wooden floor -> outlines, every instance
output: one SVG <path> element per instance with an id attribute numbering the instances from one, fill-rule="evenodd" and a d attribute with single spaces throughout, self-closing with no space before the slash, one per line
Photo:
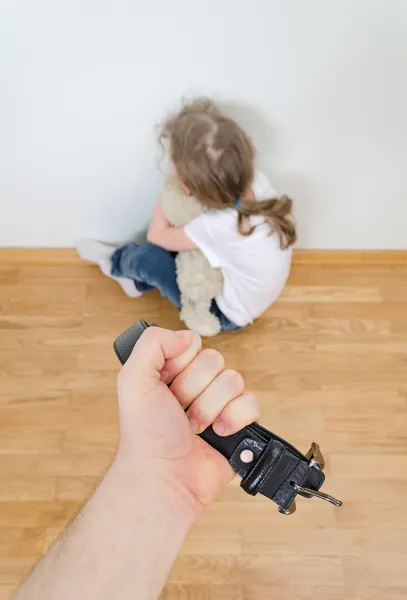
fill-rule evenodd
<path id="1" fill-rule="evenodd" d="M 399 600 L 407 598 L 407 264 L 334 264 L 320 265 L 302 260 L 293 269 L 289 284 L 281 300 L 255 325 L 240 333 L 221 335 L 209 343 L 225 354 L 227 365 L 242 370 L 248 386 L 261 397 L 264 424 L 306 451 L 311 440 L 319 441 L 327 459 L 327 491 L 345 501 L 341 510 L 319 501 L 299 499 L 296 514 L 288 518 L 278 514 L 275 505 L 266 499 L 248 497 L 239 489 L 237 480 L 222 494 L 193 529 L 174 568 L 162 597 L 167 600 L 261 600 L 265 599 L 288 600 Z M 139 316 L 175 329 L 179 324 L 176 311 L 155 293 L 134 301 L 125 297 L 114 282 L 103 277 L 95 268 L 65 258 L 62 252 L 47 263 L 45 255 L 0 255 L 0 600 L 5 600 L 98 482 L 114 451 L 117 433 L 115 382 L 118 365 L 112 350 L 112 339 Z"/>

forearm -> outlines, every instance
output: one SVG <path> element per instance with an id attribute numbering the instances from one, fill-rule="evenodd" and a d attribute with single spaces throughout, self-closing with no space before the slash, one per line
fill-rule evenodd
<path id="1" fill-rule="evenodd" d="M 195 248 L 195 246 L 191 240 L 185 234 L 183 227 L 172 227 L 170 226 L 164 229 L 149 231 L 147 238 L 149 242 L 170 251 L 178 252 L 180 251 L 191 250 Z"/>
<path id="2" fill-rule="evenodd" d="M 164 482 L 145 474 L 138 474 L 126 465 L 115 462 L 91 499 L 13 597 L 13 600 L 71 600 L 79 598 L 83 600 L 134 600 L 152 600 L 157 598 L 188 531 L 197 513 L 194 507 L 177 495 L 176 491 Z"/>
<path id="3" fill-rule="evenodd" d="M 195 248 L 194 244 L 186 234 L 183 227 L 173 227 L 166 218 L 159 204 L 156 205 L 151 221 L 147 236 L 149 242 L 162 247 L 169 251 L 178 251 L 191 250 Z"/>

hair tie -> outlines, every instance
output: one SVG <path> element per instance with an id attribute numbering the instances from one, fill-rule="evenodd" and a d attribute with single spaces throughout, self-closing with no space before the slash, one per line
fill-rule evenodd
<path id="1" fill-rule="evenodd" d="M 240 200 L 233 206 L 236 208 L 240 208 L 242 206 L 243 202 Z"/>

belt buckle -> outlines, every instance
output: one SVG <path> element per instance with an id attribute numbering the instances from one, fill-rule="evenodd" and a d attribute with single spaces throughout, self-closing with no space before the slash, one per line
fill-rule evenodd
<path id="1" fill-rule="evenodd" d="M 328 494 L 319 491 L 304 487 L 294 481 L 290 482 L 291 486 L 297 493 L 304 494 L 305 496 L 318 498 L 330 503 L 337 507 L 341 507 L 343 502 Z M 323 471 L 325 467 L 325 460 L 319 445 L 315 442 L 312 442 L 310 448 L 305 456 L 309 462 L 309 466 L 317 469 Z M 278 513 L 285 515 L 292 515 L 296 510 L 295 498 L 291 503 L 288 508 L 278 507 Z"/>

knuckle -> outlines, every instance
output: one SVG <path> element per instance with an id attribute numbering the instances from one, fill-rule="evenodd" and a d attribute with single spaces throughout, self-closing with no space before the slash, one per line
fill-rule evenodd
<path id="1" fill-rule="evenodd" d="M 261 412 L 261 407 L 259 398 L 255 395 L 254 394 L 249 397 L 251 406 L 252 414 L 255 415 L 255 419 L 259 419 Z"/>
<path id="2" fill-rule="evenodd" d="M 244 390 L 245 383 L 244 382 L 243 376 L 237 371 L 232 369 L 228 369 L 224 371 L 224 375 L 236 391 L 241 392 Z"/>
<path id="3" fill-rule="evenodd" d="M 202 340 L 201 336 L 197 333 L 193 331 L 192 332 L 192 341 L 191 346 L 199 348 L 202 348 Z"/>
<path id="4" fill-rule="evenodd" d="M 223 355 L 218 351 L 214 349 L 206 349 L 201 352 L 201 356 L 202 356 L 212 365 L 216 367 L 220 370 L 222 370 L 223 369 L 225 364 Z"/>
<path id="5" fill-rule="evenodd" d="M 140 339 L 149 340 L 156 340 L 160 333 L 160 327 L 150 326 L 146 329 L 145 329 L 140 337 Z"/>
<path id="6" fill-rule="evenodd" d="M 247 422 L 251 422 L 255 421 L 259 419 L 261 413 L 260 402 L 258 398 L 255 394 L 249 394 L 242 397 L 242 402 L 241 406 L 242 414 L 244 414 Z"/>

